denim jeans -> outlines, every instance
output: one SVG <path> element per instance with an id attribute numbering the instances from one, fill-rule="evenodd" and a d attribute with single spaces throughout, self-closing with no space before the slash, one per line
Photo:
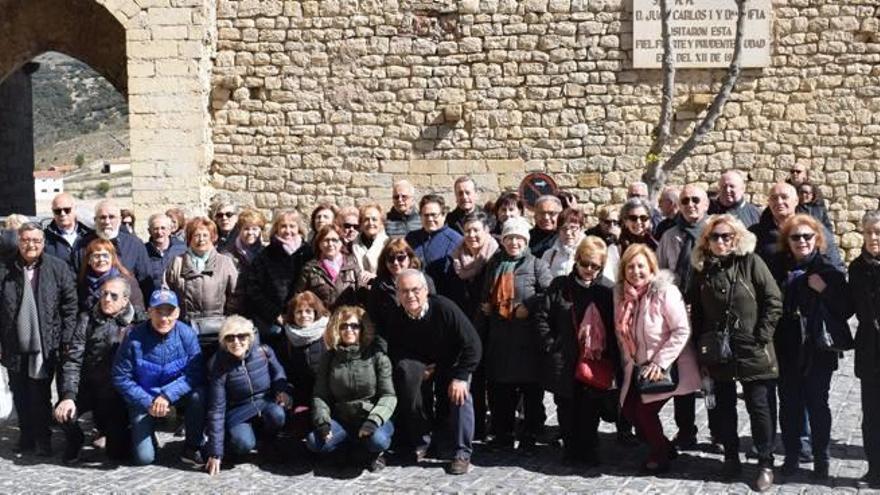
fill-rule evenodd
<path id="1" fill-rule="evenodd" d="M 381 425 L 370 437 L 359 438 L 356 431 L 348 432 L 341 424 L 336 421 L 331 419 L 331 436 L 326 442 L 319 438 L 315 430 L 307 435 L 306 442 L 307 448 L 311 451 L 320 454 L 328 454 L 335 451 L 348 442 L 354 442 L 362 446 L 367 451 L 371 453 L 378 454 L 383 452 L 389 448 L 394 431 L 394 426 L 391 421 L 387 421 Z"/>
<path id="2" fill-rule="evenodd" d="M 259 430 L 260 436 L 267 440 L 273 439 L 285 424 L 285 410 L 276 403 L 267 403 L 259 416 L 226 429 L 227 449 L 232 455 L 243 455 L 248 453 L 257 446 L 257 438 L 255 430 Z"/>
<path id="3" fill-rule="evenodd" d="M 829 400 L 830 382 L 834 369 L 814 364 L 805 376 L 797 370 L 780 370 L 779 386 L 780 402 L 780 425 L 787 463 L 796 463 L 802 448 L 801 436 L 804 429 L 805 416 L 808 417 L 810 435 L 814 460 L 821 462 L 829 460 L 829 449 L 832 421 Z"/>
<path id="4" fill-rule="evenodd" d="M 152 438 L 155 428 L 155 418 L 139 407 L 133 407 L 129 404 L 129 418 L 132 426 L 133 462 L 137 465 L 145 465 L 152 464 L 155 459 L 155 451 Z M 185 407 L 184 420 L 186 434 L 185 443 L 186 447 L 198 449 L 202 447 L 204 442 L 205 404 L 206 400 L 204 389 L 198 387 L 172 405 Z"/>

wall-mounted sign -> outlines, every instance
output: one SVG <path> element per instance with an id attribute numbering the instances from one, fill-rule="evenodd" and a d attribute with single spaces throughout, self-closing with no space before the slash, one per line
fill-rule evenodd
<path id="1" fill-rule="evenodd" d="M 522 180 L 519 189 L 519 193 L 520 197 L 528 208 L 533 208 L 537 199 L 543 195 L 555 195 L 558 189 L 554 180 L 549 176 L 543 173 L 536 172 L 528 175 Z"/>
<path id="2" fill-rule="evenodd" d="M 667 0 L 667 7 L 671 10 L 670 33 L 676 68 L 703 68 L 728 67 L 732 59 L 735 42 L 736 23 L 738 12 L 736 0 Z M 661 33 L 661 14 L 658 0 L 633 0 L 633 67 L 638 68 L 661 68 L 663 53 Z M 772 9 L 771 0 L 746 0 L 742 67 L 751 68 L 766 67 L 771 64 L 771 28 Z"/>

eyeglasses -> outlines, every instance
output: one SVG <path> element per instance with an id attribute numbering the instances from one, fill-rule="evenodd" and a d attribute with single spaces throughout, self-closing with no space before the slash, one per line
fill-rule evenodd
<path id="1" fill-rule="evenodd" d="M 395 263 L 395 262 L 402 265 L 403 264 L 409 259 L 409 255 L 405 253 L 389 256 L 388 261 L 389 264 Z"/>
<path id="2" fill-rule="evenodd" d="M 577 224 L 568 224 L 563 227 L 563 231 L 570 232 L 575 232 L 581 229 L 581 226 Z"/>
<path id="3" fill-rule="evenodd" d="M 228 219 L 234 217 L 236 214 L 233 212 L 218 212 L 215 214 L 215 218 L 224 218 L 224 217 Z"/>
<path id="4" fill-rule="evenodd" d="M 395 200 L 408 199 L 412 197 L 413 196 L 401 194 L 395 194 L 391 197 Z"/>
<path id="5" fill-rule="evenodd" d="M 649 221 L 650 217 L 647 215 L 629 215 L 628 217 L 627 215 L 627 220 L 633 222 L 640 222 L 644 223 Z"/>
<path id="6" fill-rule="evenodd" d="M 63 214 L 69 214 L 73 211 L 71 207 L 63 207 L 61 208 L 53 208 L 52 210 L 53 214 L 57 216 Z"/>
<path id="7" fill-rule="evenodd" d="M 327 237 L 329 238 L 324 238 L 322 241 L 323 244 L 330 244 L 341 243 L 341 242 L 340 238 L 336 237 L 332 238 Z"/>
<path id="8" fill-rule="evenodd" d="M 106 260 L 110 260 L 112 256 L 111 255 L 110 253 L 104 252 L 95 252 L 90 255 L 89 258 L 91 261 Z"/>
<path id="9" fill-rule="evenodd" d="M 444 215 L 440 212 L 433 212 L 431 213 L 422 213 L 423 218 L 424 217 L 433 219 L 434 218 L 438 218 Z"/>
<path id="10" fill-rule="evenodd" d="M 608 226 L 619 226 L 620 224 L 621 223 L 617 220 L 602 220 L 602 224 Z"/>
<path id="11" fill-rule="evenodd" d="M 716 233 L 718 232 L 712 232 L 709 236 L 709 240 L 716 242 L 721 241 L 726 243 L 732 240 L 734 236 L 734 234 L 730 232 Z"/>
<path id="12" fill-rule="evenodd" d="M 339 330 L 342 331 L 360 331 L 362 327 L 363 326 L 359 323 L 341 323 L 339 326 Z"/>
<path id="13" fill-rule="evenodd" d="M 578 262 L 578 266 L 583 269 L 593 271 L 598 271 L 603 268 L 602 267 L 601 265 L 595 263 L 589 262 Z"/>
<path id="14" fill-rule="evenodd" d="M 240 334 L 229 334 L 225 335 L 223 339 L 225 343 L 233 343 L 234 341 L 245 342 L 251 339 L 251 335 L 247 333 L 242 333 Z"/>
<path id="15" fill-rule="evenodd" d="M 35 245 L 39 245 L 43 244 L 44 240 L 39 238 L 20 238 L 20 243 L 25 245 L 30 244 Z"/>
<path id="16" fill-rule="evenodd" d="M 681 204 L 686 206 L 690 204 L 699 205 L 701 200 L 701 198 L 696 196 L 690 196 L 688 197 L 684 197 L 680 198 L 680 200 Z"/>
<path id="17" fill-rule="evenodd" d="M 803 196 L 804 195 L 811 196 L 813 195 L 813 191 L 808 189 L 803 189 L 798 192 L 798 193 Z"/>
<path id="18" fill-rule="evenodd" d="M 793 242 L 797 242 L 802 240 L 809 242 L 815 237 L 814 233 L 797 233 L 789 235 L 789 240 Z"/>
<path id="19" fill-rule="evenodd" d="M 346 230 L 356 230 L 359 228 L 359 224 L 344 223 L 342 227 Z"/>
<path id="20" fill-rule="evenodd" d="M 558 216 L 561 212 L 561 210 L 553 210 L 549 211 L 538 211 L 534 214 L 539 217 L 553 217 Z"/>
<path id="21" fill-rule="evenodd" d="M 108 290 L 102 290 L 100 294 L 101 298 L 106 298 L 108 297 L 114 302 L 118 301 L 122 296 L 122 294 L 118 293 Z"/>

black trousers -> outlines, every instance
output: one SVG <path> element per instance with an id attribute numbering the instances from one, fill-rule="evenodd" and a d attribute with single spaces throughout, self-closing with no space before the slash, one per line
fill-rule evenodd
<path id="1" fill-rule="evenodd" d="M 80 384 L 79 395 L 75 401 L 77 416 L 71 420 L 61 424 L 69 450 L 79 446 L 83 443 L 84 435 L 78 421 L 85 413 L 92 411 L 95 424 L 100 426 L 101 430 L 106 437 L 106 452 L 109 459 L 122 460 L 129 458 L 132 450 L 131 445 L 131 435 L 129 431 L 129 419 L 127 409 L 123 399 L 115 390 L 110 383 L 90 383 L 85 381 Z"/>
<path id="2" fill-rule="evenodd" d="M 539 433 L 544 420 L 543 401 L 543 390 L 538 383 L 518 384 L 493 382 L 488 385 L 491 390 L 490 397 L 491 401 L 489 405 L 492 416 L 493 431 L 496 437 L 503 441 L 513 440 L 515 432 L 515 422 L 517 405 L 522 398 L 525 419 L 519 437 L 520 441 L 534 441 Z"/>
<path id="3" fill-rule="evenodd" d="M 557 407 L 557 416 L 566 457 L 591 461 L 598 460 L 598 427 L 602 419 L 610 422 L 618 420 L 618 391 L 614 390 L 606 392 L 591 390 L 577 383 L 571 397 L 563 397 L 554 393 L 554 401 Z"/>
<path id="4" fill-rule="evenodd" d="M 744 400 L 749 417 L 753 444 L 757 450 L 759 467 L 773 467 L 773 438 L 774 424 L 768 400 L 768 392 L 774 384 L 774 380 L 757 380 L 759 381 L 742 382 Z M 726 458 L 738 457 L 739 447 L 736 381 L 715 381 L 716 406 L 712 414 L 716 419 L 717 436 L 724 446 Z"/>
<path id="5" fill-rule="evenodd" d="M 18 420 L 20 432 L 19 447 L 26 448 L 33 448 L 37 442 L 47 444 L 51 442 L 51 431 L 50 427 L 52 414 L 51 393 L 52 376 L 46 379 L 33 379 L 28 376 L 27 370 L 28 356 L 21 356 L 21 365 L 18 370 L 8 370 L 10 388 L 13 396 L 13 402 Z"/>
<path id="6" fill-rule="evenodd" d="M 865 456 L 867 460 L 869 470 L 873 472 L 880 470 L 880 392 L 880 380 L 868 380 L 860 379 L 861 389 L 862 419 L 861 423 Z"/>
<path id="7" fill-rule="evenodd" d="M 475 420 L 475 438 L 482 439 L 486 437 L 486 427 L 488 407 L 487 396 L 487 382 L 484 365 L 481 363 L 473 374 L 470 386 L 470 390 L 473 400 Z"/>

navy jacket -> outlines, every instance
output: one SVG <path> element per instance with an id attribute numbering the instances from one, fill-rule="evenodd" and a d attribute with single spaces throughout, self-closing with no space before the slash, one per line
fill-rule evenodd
<path id="1" fill-rule="evenodd" d="M 70 245 L 61 234 L 60 230 L 53 220 L 44 228 L 45 242 L 44 253 L 54 256 L 61 259 L 67 263 L 73 268 L 74 262 L 73 255 L 83 244 L 83 240 L 93 234 L 93 230 L 78 221 L 75 227 L 77 234 L 77 238 L 73 245 Z"/>
<path id="2" fill-rule="evenodd" d="M 710 202 L 710 206 L 708 212 L 710 214 L 730 214 L 738 219 L 748 228 L 760 221 L 761 214 L 756 206 L 742 199 L 737 203 L 728 207 L 721 204 L 717 199 Z"/>
<path id="3" fill-rule="evenodd" d="M 773 274 L 778 273 L 781 267 L 777 266 L 780 259 L 778 255 L 779 251 L 779 239 L 780 233 L 769 206 L 762 213 L 759 222 L 748 229 L 757 236 L 757 242 L 755 251 L 768 266 Z M 832 233 L 826 229 L 825 236 L 827 243 L 826 255 L 830 263 L 839 271 L 845 272 L 846 268 L 841 257 L 834 237 Z"/>
<path id="4" fill-rule="evenodd" d="M 186 252 L 187 248 L 184 242 L 173 236 L 170 239 L 170 243 L 164 254 L 160 253 L 158 249 L 149 241 L 145 242 L 144 245 L 147 255 L 150 278 L 143 291 L 144 295 L 148 300 L 153 291 L 162 287 L 165 271 L 175 257 Z"/>
<path id="5" fill-rule="evenodd" d="M 423 271 L 432 278 L 437 285 L 438 295 L 450 295 L 449 278 L 453 276 L 451 253 L 462 242 L 462 235 L 445 224 L 441 229 L 430 233 L 422 229 L 407 234 L 406 241 L 413 248 L 414 252 L 423 262 Z"/>

